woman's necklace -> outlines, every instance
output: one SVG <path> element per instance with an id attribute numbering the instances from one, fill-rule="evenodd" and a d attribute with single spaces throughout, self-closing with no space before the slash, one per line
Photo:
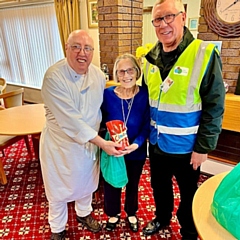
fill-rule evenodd
<path id="1" fill-rule="evenodd" d="M 128 112 L 129 111 L 132 105 L 133 98 L 131 98 L 129 102 L 127 99 L 124 99 L 127 104 L 128 108 Z"/>
<path id="2" fill-rule="evenodd" d="M 132 107 L 134 99 L 136 92 L 134 89 L 134 94 L 130 101 L 129 102 L 125 99 L 124 99 L 126 102 L 128 107 L 126 108 L 128 109 L 127 116 L 125 116 L 124 106 L 122 97 L 121 99 L 122 111 L 124 123 L 124 124 L 127 129 L 127 124 L 129 117 Z"/>

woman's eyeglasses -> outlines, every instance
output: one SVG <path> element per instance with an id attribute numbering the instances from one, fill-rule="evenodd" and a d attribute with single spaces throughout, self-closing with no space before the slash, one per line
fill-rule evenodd
<path id="1" fill-rule="evenodd" d="M 116 71 L 117 75 L 117 76 L 122 77 L 124 76 L 127 71 L 127 74 L 132 75 L 134 75 L 136 72 L 136 68 L 132 67 L 134 68 L 129 68 L 125 70 L 123 69 L 118 70 Z"/>

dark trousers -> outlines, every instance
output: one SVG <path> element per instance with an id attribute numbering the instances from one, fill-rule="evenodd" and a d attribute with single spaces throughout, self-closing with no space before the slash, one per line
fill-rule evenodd
<path id="1" fill-rule="evenodd" d="M 125 202 L 124 209 L 128 216 L 134 216 L 136 213 L 138 209 L 138 186 L 143 167 L 145 160 L 125 160 L 128 179 L 128 182 L 126 186 L 125 195 Z M 109 184 L 104 180 L 104 206 L 105 212 L 108 216 L 112 217 L 117 215 L 121 213 L 121 194 L 122 188 L 116 188 Z"/>
<path id="2" fill-rule="evenodd" d="M 194 234 L 197 234 L 193 220 L 192 213 L 192 202 L 195 192 L 197 189 L 197 183 L 199 178 L 200 172 L 200 167 L 195 171 L 190 163 L 191 154 L 184 155 L 181 158 L 176 156 L 166 155 L 161 154 L 154 152 L 154 146 L 150 144 L 149 148 L 149 152 L 151 173 L 151 185 L 153 189 L 153 193 L 156 207 L 156 211 L 155 214 L 158 221 L 163 225 L 169 225 L 172 217 L 172 213 L 174 208 L 174 200 L 172 182 L 172 177 L 175 176 L 177 182 L 179 187 L 180 194 L 181 200 L 177 211 L 177 215 L 179 222 L 181 226 L 181 233 L 190 232 Z"/>

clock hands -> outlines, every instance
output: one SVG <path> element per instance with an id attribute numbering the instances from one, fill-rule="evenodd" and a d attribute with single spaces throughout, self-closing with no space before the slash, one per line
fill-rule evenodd
<path id="1" fill-rule="evenodd" d="M 238 2 L 240 1 L 240 0 L 236 0 L 226 8 L 222 11 L 224 12 L 225 11 L 234 5 Z"/>

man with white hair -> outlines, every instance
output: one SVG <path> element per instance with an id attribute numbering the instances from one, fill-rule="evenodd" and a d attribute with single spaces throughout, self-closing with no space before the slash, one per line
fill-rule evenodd
<path id="1" fill-rule="evenodd" d="M 175 177 L 179 187 L 181 199 L 177 213 L 178 220 L 181 226 L 182 240 L 196 240 L 198 236 L 192 217 L 192 201 L 196 190 L 199 177 L 201 164 L 207 159 L 207 155 L 210 151 L 215 149 L 221 128 L 224 106 L 225 91 L 221 71 L 222 66 L 218 51 L 214 44 L 195 39 L 185 25 L 186 15 L 183 4 L 181 0 L 158 0 L 155 4 L 152 11 L 152 23 L 159 40 L 146 56 L 147 61 L 144 67 L 143 85 L 147 85 L 149 94 L 151 114 L 151 128 L 149 140 L 149 153 L 151 172 L 151 184 L 156 207 L 155 218 L 143 228 L 144 235 L 151 235 L 168 226 L 171 220 L 174 207 L 174 199 L 172 185 L 172 177 Z"/>

